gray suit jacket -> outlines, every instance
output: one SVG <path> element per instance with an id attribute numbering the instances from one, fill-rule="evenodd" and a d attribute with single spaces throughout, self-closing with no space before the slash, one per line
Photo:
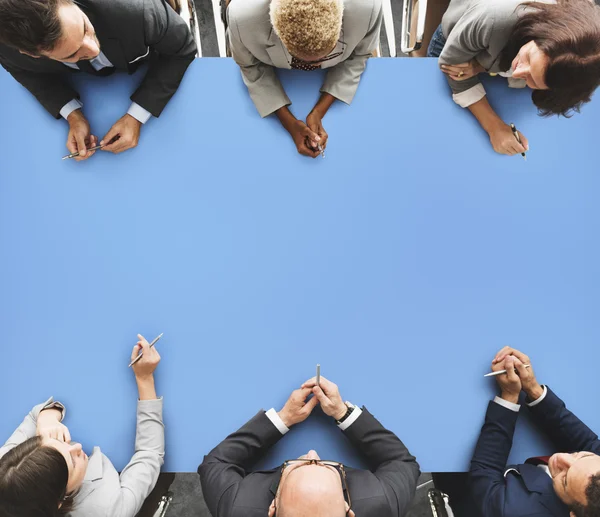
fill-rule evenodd
<path id="1" fill-rule="evenodd" d="M 148 72 L 131 99 L 156 117 L 160 115 L 167 103 L 177 90 L 187 68 L 196 56 L 196 44 L 184 20 L 171 9 L 164 0 L 78 0 L 77 4 L 89 18 L 95 29 L 103 52 L 117 70 L 126 71 L 132 75 L 143 62 L 149 62 Z M 0 63 L 19 82 L 32 93 L 49 112 L 57 118 L 63 105 L 80 96 L 66 80 L 70 73 L 78 73 L 60 62 L 44 58 L 32 58 L 0 43 Z"/>
<path id="2" fill-rule="evenodd" d="M 164 426 L 162 420 L 162 399 L 156 400 L 138 401 L 135 452 L 131 460 L 119 475 L 109 459 L 101 452 L 99 447 L 95 447 L 89 458 L 88 466 L 83 484 L 75 497 L 75 508 L 69 517 L 134 517 L 140 510 L 145 500 L 156 484 L 164 458 Z M 26 440 L 36 435 L 36 424 L 38 415 L 42 409 L 56 406 L 63 410 L 64 419 L 64 406 L 55 403 L 51 397 L 44 403 L 35 406 L 15 432 L 0 450 L 0 458 L 10 450 Z"/>
<path id="3" fill-rule="evenodd" d="M 503 50 L 508 42 L 519 15 L 523 10 L 518 8 L 525 0 L 452 0 L 442 20 L 442 31 L 447 40 L 439 59 L 439 64 L 459 64 L 475 59 L 490 73 L 508 72 L 500 68 L 499 64 Z M 481 88 L 479 76 L 475 76 L 464 81 L 456 81 L 448 77 L 449 83 L 455 95 L 476 87 Z M 525 81 L 521 79 L 511 79 L 509 84 L 513 87 L 526 87 Z M 547 0 L 548 4 L 555 0 Z"/>
<path id="4" fill-rule="evenodd" d="M 232 0 L 228 8 L 228 28 L 227 33 L 233 57 L 241 68 L 243 80 L 260 115 L 264 117 L 291 103 L 276 75 L 274 68 L 291 68 L 291 56 L 273 29 L 269 14 L 270 0 Z M 382 0 L 345 0 L 342 29 L 339 41 L 333 53 L 344 52 L 338 57 L 323 63 L 322 68 L 329 69 L 321 90 L 348 104 L 352 102 L 367 60 L 378 46 L 382 15 Z"/>

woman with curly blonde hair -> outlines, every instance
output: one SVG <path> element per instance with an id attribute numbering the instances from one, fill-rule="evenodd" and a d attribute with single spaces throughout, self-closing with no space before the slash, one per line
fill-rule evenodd
<path id="1" fill-rule="evenodd" d="M 378 46 L 382 15 L 382 0 L 232 0 L 225 7 L 224 17 L 227 27 L 227 36 L 232 55 L 240 67 L 244 82 L 261 117 L 275 113 L 296 144 L 299 153 L 315 158 L 326 147 L 328 135 L 323 128 L 322 119 L 336 99 L 351 104 L 368 58 Z M 289 108 L 291 103 L 275 73 L 275 68 L 295 69 L 309 71 L 320 69 L 328 70 L 321 92 L 321 97 L 304 122 L 295 118 Z"/>

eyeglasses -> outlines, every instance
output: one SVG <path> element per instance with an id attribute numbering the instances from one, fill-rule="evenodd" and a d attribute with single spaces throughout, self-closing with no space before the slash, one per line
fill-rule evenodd
<path id="1" fill-rule="evenodd" d="M 298 468 L 309 465 L 314 465 L 333 468 L 337 471 L 341 479 L 343 490 L 344 498 L 348 505 L 348 513 L 351 508 L 351 500 L 350 493 L 348 488 L 345 470 L 343 464 L 334 461 L 311 459 L 292 459 L 284 462 L 281 471 L 280 479 L 279 480 L 277 494 L 275 498 L 275 510 L 277 510 L 276 506 L 277 504 L 277 498 L 281 489 L 284 472 L 291 467 Z"/>
<path id="2" fill-rule="evenodd" d="M 338 52 L 334 52 L 324 57 L 317 60 L 305 61 L 297 58 L 293 58 L 301 63 L 307 65 L 318 65 L 325 62 L 336 58 L 343 55 L 346 50 L 346 43 L 340 39 L 337 44 L 342 46 L 342 50 Z M 289 53 L 286 48 L 286 53 L 290 54 Z M 287 61 L 291 64 L 290 59 Z"/>

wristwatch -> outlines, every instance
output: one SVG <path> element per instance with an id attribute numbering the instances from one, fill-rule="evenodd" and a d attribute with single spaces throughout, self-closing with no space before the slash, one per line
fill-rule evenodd
<path id="1" fill-rule="evenodd" d="M 335 421 L 339 425 L 349 418 L 349 417 L 353 412 L 355 408 L 355 406 L 349 402 L 347 401 L 346 400 L 345 404 L 348 408 L 345 414 L 341 419 Z"/>

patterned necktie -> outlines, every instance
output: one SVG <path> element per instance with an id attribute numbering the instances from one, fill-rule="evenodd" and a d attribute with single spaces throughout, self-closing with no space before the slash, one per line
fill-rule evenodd
<path id="1" fill-rule="evenodd" d="M 313 71 L 321 68 L 321 64 L 313 64 L 307 63 L 294 57 L 292 57 L 291 66 L 292 69 L 294 69 L 306 71 Z"/>

